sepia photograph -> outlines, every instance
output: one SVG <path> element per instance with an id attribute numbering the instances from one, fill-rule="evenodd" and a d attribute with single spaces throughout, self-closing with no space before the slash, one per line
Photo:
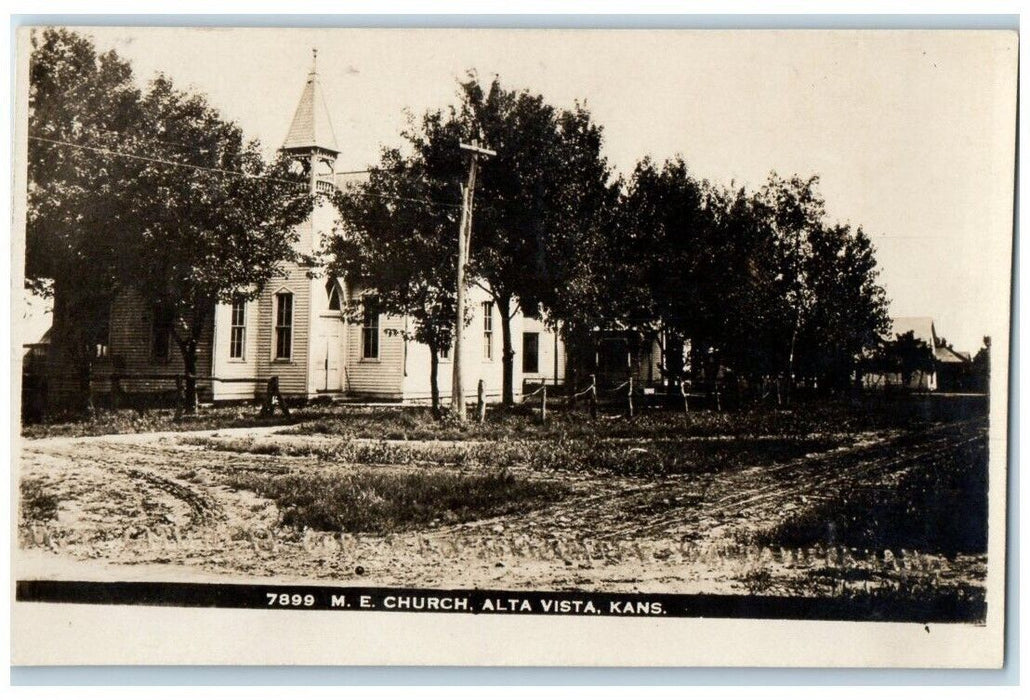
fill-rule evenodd
<path id="1" fill-rule="evenodd" d="M 16 663 L 380 663 L 997 667 L 1003 662 L 1010 305 L 1014 206 L 1018 34 L 1004 31 L 325 29 L 38 26 L 18 29 L 12 261 L 15 408 L 12 649 Z M 350 643 L 318 644 L 345 627 Z"/>

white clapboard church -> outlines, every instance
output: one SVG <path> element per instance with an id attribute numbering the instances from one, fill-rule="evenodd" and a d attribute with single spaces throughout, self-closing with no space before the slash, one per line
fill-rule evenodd
<path id="1" fill-rule="evenodd" d="M 256 300 L 216 306 L 210 331 L 198 351 L 198 376 L 222 379 L 255 379 L 251 381 L 211 381 L 209 398 L 215 401 L 250 399 L 263 392 L 266 380 L 278 375 L 283 395 L 308 398 L 327 397 L 419 402 L 430 399 L 430 354 L 427 346 L 405 339 L 400 332 L 411 325 L 410 318 L 382 315 L 370 307 L 360 323 L 346 321 L 342 310 L 349 299 L 360 300 L 362 292 L 343 279 L 332 279 L 304 264 L 288 263 L 284 274 L 269 281 Z M 335 171 L 340 152 L 317 73 L 312 66 L 282 148 L 310 172 L 310 185 L 317 198 L 313 214 L 299 229 L 299 253 L 313 253 L 338 222 L 328 196 L 346 180 Z M 126 374 L 176 371 L 182 362 L 155 315 L 143 313 L 128 298 L 112 310 L 110 345 L 105 354 Z M 464 381 L 474 396 L 478 380 L 483 379 L 488 400 L 499 400 L 502 389 L 501 335 L 499 315 L 484 291 L 473 285 L 469 296 L 476 315 L 465 331 Z M 553 381 L 564 375 L 564 351 L 561 341 L 541 321 L 519 315 L 512 322 L 515 396 L 519 398 L 524 382 Z M 449 352 L 440 362 L 439 383 L 442 399 L 450 396 L 452 367 Z"/>

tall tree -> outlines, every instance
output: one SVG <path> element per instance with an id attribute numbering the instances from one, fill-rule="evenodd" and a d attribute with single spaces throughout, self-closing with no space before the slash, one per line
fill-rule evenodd
<path id="1" fill-rule="evenodd" d="M 810 237 L 822 228 L 826 205 L 817 191 L 818 175 L 805 179 L 796 175 L 788 179 L 781 178 L 774 171 L 758 195 L 765 206 L 775 241 L 776 261 L 779 268 L 777 284 L 791 311 L 789 324 L 782 335 L 786 349 L 786 364 L 783 368 L 788 384 L 792 388 L 796 378 L 796 360 L 799 334 L 813 300 L 805 262 L 811 256 Z"/>
<path id="2" fill-rule="evenodd" d="M 991 336 L 983 336 L 983 346 L 977 352 L 972 361 L 973 384 L 974 390 L 988 393 L 990 389 L 990 366 Z"/>
<path id="3" fill-rule="evenodd" d="M 844 384 L 862 351 L 875 346 L 887 323 L 885 294 L 878 283 L 873 245 L 861 229 L 826 225 L 823 201 L 816 189 L 818 178 L 781 178 L 774 174 L 759 192 L 717 187 L 692 175 L 681 158 L 658 165 L 646 159 L 637 166 L 621 204 L 617 278 L 627 291 L 619 296 L 629 307 L 609 309 L 623 327 L 654 324 L 670 347 L 689 337 L 693 351 L 693 372 L 709 377 L 723 366 L 756 382 L 769 375 L 818 377 L 825 387 Z M 665 373 L 673 378 L 682 372 L 674 363 L 677 353 L 666 351 Z"/>
<path id="4" fill-rule="evenodd" d="M 803 374 L 818 379 L 821 387 L 827 389 L 846 387 L 858 365 L 858 359 L 865 350 L 875 348 L 879 340 L 889 329 L 886 293 L 877 283 L 878 272 L 872 243 L 862 229 L 853 230 L 847 225 L 821 226 L 809 236 L 810 255 L 805 262 L 805 274 L 811 302 L 800 333 L 799 368 Z"/>
<path id="5" fill-rule="evenodd" d="M 622 308 L 616 311 L 616 319 L 623 327 L 635 329 L 658 341 L 663 349 L 663 371 L 670 383 L 679 380 L 683 373 L 682 341 L 691 338 L 695 347 L 708 347 L 714 335 L 712 307 L 720 296 L 722 267 L 717 265 L 713 234 L 718 200 L 709 184 L 692 176 L 682 158 L 675 158 L 659 166 L 649 159 L 642 160 L 635 169 L 622 202 L 623 217 L 617 257 L 621 262 Z"/>
<path id="6" fill-rule="evenodd" d="M 62 28 L 34 32 L 31 39 L 28 130 L 28 185 L 26 243 L 26 282 L 34 290 L 53 295 L 54 304 L 50 351 L 51 403 L 57 398 L 73 410 L 91 410 L 89 389 L 97 344 L 106 343 L 107 312 L 130 262 L 123 253 L 132 232 L 126 224 L 126 193 L 140 170 L 140 161 L 105 156 L 106 151 L 132 149 L 137 140 L 141 95 L 133 83 L 131 68 L 113 52 L 99 54 L 89 40 Z M 78 378 L 63 376 L 71 368 Z"/>
<path id="7" fill-rule="evenodd" d="M 354 286 L 374 295 L 379 309 L 386 314 L 409 316 L 415 325 L 405 338 L 427 345 L 430 351 L 430 377 L 432 409 L 439 415 L 440 397 L 438 376 L 440 353 L 452 344 L 455 308 L 455 272 L 457 264 L 457 225 L 454 208 L 433 199 L 448 194 L 426 177 L 422 161 L 416 158 L 405 158 L 398 149 L 383 149 L 379 165 L 371 168 L 367 179 L 341 192 L 335 200 L 342 224 L 341 231 L 328 241 L 328 268 L 331 274 L 347 278 Z M 347 314 L 354 319 L 362 313 L 362 299 L 348 299 Z"/>
<path id="8" fill-rule="evenodd" d="M 502 400 L 507 404 L 513 403 L 514 355 L 511 321 L 520 310 L 530 315 L 537 314 L 542 303 L 555 296 L 547 290 L 558 278 L 547 274 L 548 240 L 559 226 L 578 225 L 577 209 L 568 207 L 578 193 L 594 189 L 598 178 L 607 177 L 607 166 L 564 169 L 571 162 L 582 164 L 590 151 L 589 136 L 597 137 L 601 133 L 589 124 L 589 114 L 581 105 L 572 110 L 559 110 L 529 91 L 504 89 L 497 78 L 485 87 L 473 73 L 460 86 L 460 104 L 424 115 L 420 127 L 405 134 L 416 158 L 424 164 L 426 176 L 436 182 L 447 183 L 453 193 L 466 168 L 458 142 L 481 139 L 498 154 L 481 164 L 476 190 L 468 276 L 491 295 L 501 320 L 503 389 Z"/>
<path id="9" fill-rule="evenodd" d="M 284 262 L 295 259 L 296 227 L 311 214 L 312 199 L 305 180 L 291 171 L 289 159 L 283 155 L 270 165 L 263 160 L 258 142 L 245 140 L 238 125 L 225 121 L 203 96 L 178 91 L 167 78 L 158 75 L 142 101 L 142 132 L 148 136 L 148 153 L 157 157 L 144 163 L 129 191 L 132 239 L 131 252 L 134 267 L 127 281 L 151 308 L 171 319 L 171 334 L 181 352 L 186 373 L 186 401 L 191 410 L 196 404 L 197 349 L 216 303 L 255 298 L 266 281 L 283 270 Z"/>
<path id="10" fill-rule="evenodd" d="M 538 245 L 536 264 L 538 277 L 536 290 L 545 318 L 554 331 L 562 335 L 566 353 L 566 378 L 571 387 L 578 386 L 577 373 L 585 358 L 594 357 L 594 329 L 609 324 L 614 312 L 613 301 L 622 299 L 620 258 L 617 253 L 620 212 L 619 195 L 623 184 L 621 179 L 614 179 L 611 168 L 603 154 L 603 132 L 583 105 L 577 104 L 573 109 L 560 112 L 558 118 L 562 155 L 553 166 L 552 178 L 568 186 L 557 188 L 550 206 L 544 211 L 545 221 Z"/>

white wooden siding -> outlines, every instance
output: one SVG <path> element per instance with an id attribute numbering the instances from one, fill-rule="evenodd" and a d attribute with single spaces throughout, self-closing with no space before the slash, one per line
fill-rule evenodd
<path id="1" fill-rule="evenodd" d="M 246 303 L 245 319 L 245 333 L 243 359 L 230 359 L 231 312 L 231 304 L 218 304 L 215 308 L 214 320 L 213 375 L 219 378 L 259 378 L 259 355 L 260 301 L 256 299 Z M 255 398 L 264 388 L 264 382 L 233 383 L 213 382 L 213 399 L 217 401 L 228 400 L 241 400 Z"/>
<path id="2" fill-rule="evenodd" d="M 474 311 L 473 321 L 465 329 L 463 350 L 464 372 L 464 386 L 467 402 L 476 401 L 479 379 L 484 380 L 484 390 L 487 402 L 501 401 L 503 389 L 503 367 L 502 358 L 503 342 L 499 312 L 494 305 L 493 342 L 493 360 L 484 358 L 484 343 L 483 302 L 491 300 L 488 293 L 476 286 L 470 289 L 469 302 Z M 512 343 L 515 354 L 513 362 L 513 390 L 516 401 L 521 398 L 524 378 L 538 380 L 545 377 L 553 381 L 554 371 L 554 334 L 539 320 L 526 318 L 518 312 L 511 322 Z M 407 373 L 404 379 L 403 399 L 407 401 L 420 402 L 431 400 L 430 373 L 430 354 L 428 346 L 413 342 L 408 345 Z M 522 332 L 539 332 L 540 340 L 539 374 L 525 375 L 522 371 Z M 438 385 L 442 399 L 450 401 L 453 373 L 453 361 L 449 358 L 439 362 Z M 564 348 L 559 341 L 559 377 L 564 378 Z"/>
<path id="3" fill-rule="evenodd" d="M 259 310 L 257 364 L 259 376 L 266 377 L 279 376 L 281 391 L 285 394 L 308 395 L 308 350 L 310 323 L 311 284 L 307 276 L 308 269 L 293 263 L 288 263 L 285 275 L 275 277 L 266 284 L 258 299 Z M 292 336 L 291 359 L 279 360 L 274 358 L 275 348 L 274 326 L 275 322 L 275 295 L 283 291 L 293 293 Z"/>

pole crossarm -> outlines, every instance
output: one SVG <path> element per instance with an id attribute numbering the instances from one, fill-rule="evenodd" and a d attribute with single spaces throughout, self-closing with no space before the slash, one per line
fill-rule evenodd
<path id="1" fill-rule="evenodd" d="M 473 144 L 459 143 L 459 149 L 470 151 L 474 153 L 489 156 L 496 156 L 497 152 L 479 145 L 478 141 L 473 141 Z"/>

